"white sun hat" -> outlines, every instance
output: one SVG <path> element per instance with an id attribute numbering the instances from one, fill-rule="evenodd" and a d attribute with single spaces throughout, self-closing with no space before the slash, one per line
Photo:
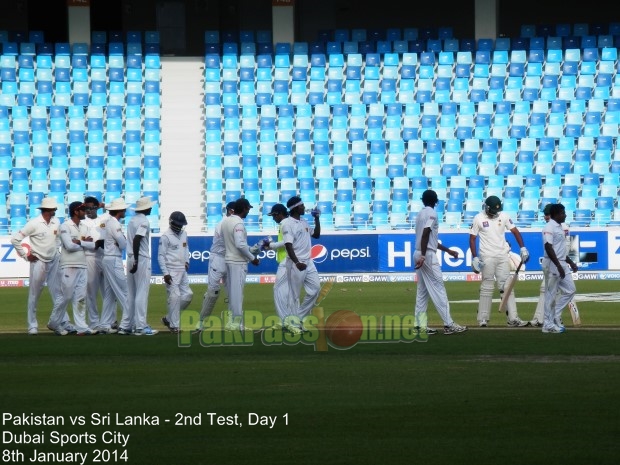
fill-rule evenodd
<path id="1" fill-rule="evenodd" d="M 124 210 L 128 208 L 129 206 L 124 202 L 126 201 L 122 198 L 119 198 L 115 199 L 109 204 L 106 207 L 107 210 L 112 211 Z"/>
<path id="2" fill-rule="evenodd" d="M 153 207 L 156 203 L 152 202 L 150 197 L 143 197 L 139 199 L 138 199 L 136 203 L 135 211 L 140 212 L 138 211 L 143 211 Z"/>
<path id="3" fill-rule="evenodd" d="M 58 209 L 58 205 L 56 199 L 52 197 L 46 197 L 42 199 L 41 204 L 38 208 L 39 209 Z"/>

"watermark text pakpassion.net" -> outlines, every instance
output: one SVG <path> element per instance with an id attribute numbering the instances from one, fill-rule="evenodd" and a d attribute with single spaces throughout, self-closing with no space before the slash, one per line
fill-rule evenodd
<path id="1" fill-rule="evenodd" d="M 344 326 L 334 326 L 328 316 L 325 322 L 315 315 L 306 316 L 301 322 L 305 331 L 300 334 L 294 334 L 281 328 L 288 323 L 300 323 L 299 319 L 293 318 L 284 322 L 276 315 L 265 316 L 259 311 L 245 310 L 242 328 L 231 331 L 225 329 L 226 321 L 223 316 L 211 315 L 203 321 L 201 331 L 196 336 L 200 315 L 198 311 L 184 310 L 181 314 L 181 330 L 178 341 L 180 347 L 189 347 L 197 342 L 204 347 L 239 346 L 251 346 L 258 343 L 269 346 L 302 344 L 320 346 L 321 341 L 326 341 L 331 347 L 339 349 L 348 349 L 359 343 L 396 343 L 425 342 L 429 339 L 426 331 L 418 331 L 417 326 L 424 328 L 428 325 L 425 313 L 418 322 L 413 315 L 384 314 L 380 315 L 359 315 L 357 327 L 353 328 L 344 323 Z M 335 337 L 339 331 L 341 336 L 345 331 L 356 332 L 357 336 L 345 338 L 350 344 L 340 345 L 334 342 L 343 341 L 342 337 Z"/>

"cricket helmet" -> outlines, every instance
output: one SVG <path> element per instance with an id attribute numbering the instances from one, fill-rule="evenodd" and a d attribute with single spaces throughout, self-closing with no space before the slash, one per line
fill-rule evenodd
<path id="1" fill-rule="evenodd" d="M 488 197 L 485 201 L 484 208 L 485 212 L 490 218 L 494 218 L 501 212 L 503 208 L 501 200 L 496 196 L 493 195 Z"/>

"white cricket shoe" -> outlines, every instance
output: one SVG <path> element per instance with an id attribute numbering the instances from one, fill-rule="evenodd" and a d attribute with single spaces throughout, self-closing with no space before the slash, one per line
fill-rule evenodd
<path id="1" fill-rule="evenodd" d="M 480 319 L 479 326 L 480 327 L 487 327 L 488 325 L 488 321 L 485 319 L 481 320 Z"/>
<path id="2" fill-rule="evenodd" d="M 542 329 L 542 333 L 549 333 L 556 334 L 563 333 L 565 332 L 565 328 L 557 325 L 554 325 L 550 327 L 543 327 Z"/>
<path id="3" fill-rule="evenodd" d="M 444 326 L 444 335 L 449 335 L 464 332 L 467 330 L 467 326 L 462 326 L 455 323 L 454 323 L 450 326 Z"/>
<path id="4" fill-rule="evenodd" d="M 529 322 L 530 326 L 535 327 L 542 327 L 543 324 L 538 319 L 534 319 Z"/>
<path id="5" fill-rule="evenodd" d="M 524 327 L 529 325 L 530 323 L 522 320 L 518 317 L 513 320 L 511 320 L 507 321 L 507 325 L 510 327 Z"/>

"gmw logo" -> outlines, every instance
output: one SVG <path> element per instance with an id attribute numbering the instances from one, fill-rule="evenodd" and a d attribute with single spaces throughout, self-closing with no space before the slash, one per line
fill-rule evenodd
<path id="1" fill-rule="evenodd" d="M 360 258 L 370 258 L 371 256 L 369 247 L 361 248 L 360 249 L 354 248 L 350 249 L 346 248 L 338 249 L 336 248 L 329 250 L 323 245 L 314 245 L 311 250 L 311 257 L 315 263 L 323 263 L 329 255 L 329 260 L 342 259 L 354 260 Z"/>

